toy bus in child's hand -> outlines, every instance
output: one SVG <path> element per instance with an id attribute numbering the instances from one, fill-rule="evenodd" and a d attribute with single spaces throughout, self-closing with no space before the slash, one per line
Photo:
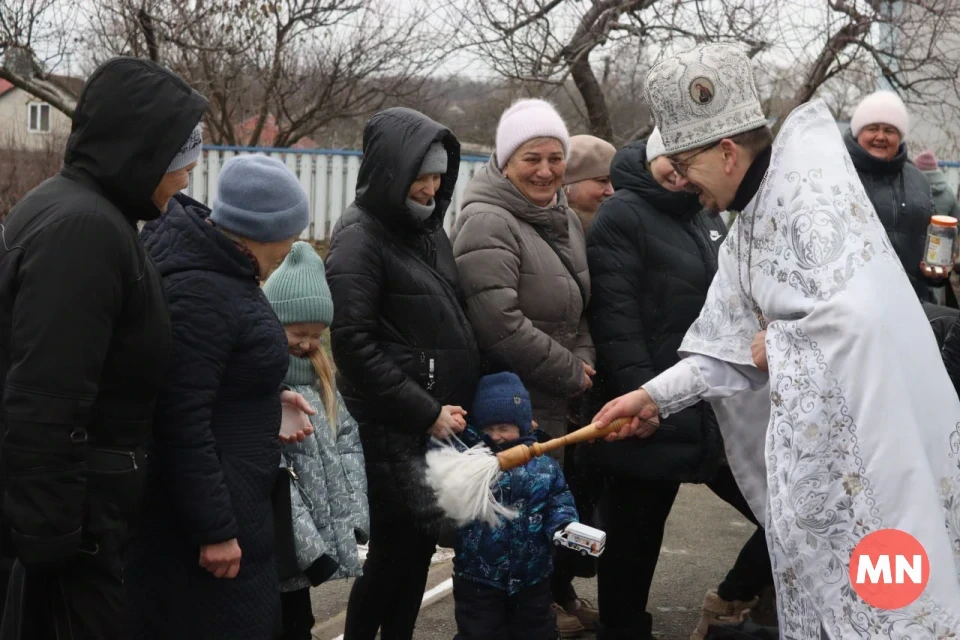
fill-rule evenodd
<path id="1" fill-rule="evenodd" d="M 574 521 L 562 530 L 555 533 L 553 542 L 557 546 L 563 546 L 578 552 L 584 556 L 589 555 L 597 557 L 602 554 L 605 546 L 606 534 L 602 531 Z"/>

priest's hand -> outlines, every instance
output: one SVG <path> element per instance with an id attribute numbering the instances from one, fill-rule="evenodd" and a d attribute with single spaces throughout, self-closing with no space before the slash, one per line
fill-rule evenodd
<path id="1" fill-rule="evenodd" d="M 929 266 L 922 262 L 920 266 L 922 272 L 926 278 L 933 280 L 941 280 L 948 277 L 952 271 L 952 267 Z"/>
<path id="2" fill-rule="evenodd" d="M 768 369 L 765 338 L 766 338 L 766 330 L 756 333 L 751 345 L 751 353 L 754 364 L 760 370 L 766 372 Z"/>
<path id="3" fill-rule="evenodd" d="M 653 435 L 659 423 L 659 409 L 646 390 L 640 389 L 615 399 L 606 404 L 594 418 L 593 423 L 598 427 L 603 427 L 615 420 L 623 418 L 633 418 L 632 422 L 615 433 L 610 434 L 604 438 L 608 441 L 618 440 L 633 436 L 644 438 Z"/>

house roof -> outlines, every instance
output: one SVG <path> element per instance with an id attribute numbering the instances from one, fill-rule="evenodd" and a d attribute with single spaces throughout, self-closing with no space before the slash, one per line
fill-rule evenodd
<path id="1" fill-rule="evenodd" d="M 0 78 L 0 96 L 2 96 L 13 88 L 13 84 L 8 81 Z"/>
<path id="2" fill-rule="evenodd" d="M 55 84 L 72 95 L 74 98 L 78 97 L 84 84 L 84 80 L 80 78 L 60 75 L 51 75 L 47 78 Z"/>
<path id="3" fill-rule="evenodd" d="M 273 115 L 269 114 L 265 120 L 258 141 L 258 146 L 265 147 L 273 147 L 280 130 Z M 251 136 L 255 129 L 258 121 L 258 116 L 254 116 L 245 120 L 235 128 L 235 132 L 241 144 L 248 144 Z M 295 149 L 312 149 L 318 147 L 317 143 L 308 137 L 302 137 L 290 146 Z"/>

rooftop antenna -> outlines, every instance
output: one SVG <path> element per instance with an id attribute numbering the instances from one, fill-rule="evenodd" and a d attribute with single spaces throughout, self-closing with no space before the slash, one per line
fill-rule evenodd
<path id="1" fill-rule="evenodd" d="M 66 71 L 66 77 L 72 77 L 72 52 L 67 51 L 65 54 L 67 70 Z"/>

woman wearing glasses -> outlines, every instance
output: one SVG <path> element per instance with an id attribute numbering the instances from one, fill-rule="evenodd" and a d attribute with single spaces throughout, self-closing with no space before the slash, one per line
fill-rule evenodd
<path id="1" fill-rule="evenodd" d="M 597 351 L 596 409 L 611 399 L 638 388 L 679 361 L 677 351 L 683 337 L 700 312 L 717 267 L 717 253 L 727 231 L 719 217 L 703 211 L 696 195 L 677 188 L 677 171 L 685 171 L 685 162 L 672 163 L 666 156 L 658 130 L 648 140 L 633 143 L 618 151 L 610 168 L 615 194 L 602 205 L 587 236 L 588 263 L 595 291 L 587 315 Z M 668 516 L 682 482 L 706 483 L 716 494 L 757 524 L 722 455 L 722 443 L 716 417 L 707 403 L 701 403 L 669 417 L 675 432 L 665 431 L 649 440 L 634 438 L 612 443 L 602 442 L 583 449 L 583 462 L 609 478 L 601 505 L 608 546 L 599 561 L 598 581 L 602 631 L 598 638 L 651 639 L 652 617 L 645 611 Z M 691 638 L 702 640 L 709 624 L 726 619 L 735 620 L 745 608 L 756 605 L 758 593 L 773 581 L 763 531 L 759 525 L 719 589 L 707 594 L 700 623 Z"/>

